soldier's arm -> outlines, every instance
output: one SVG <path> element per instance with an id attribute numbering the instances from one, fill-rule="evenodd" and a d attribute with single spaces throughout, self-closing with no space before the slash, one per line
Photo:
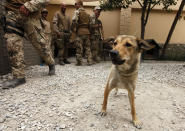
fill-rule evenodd
<path id="1" fill-rule="evenodd" d="M 77 12 L 76 10 L 72 18 L 71 30 L 72 32 L 76 32 L 77 31 L 78 21 L 78 17 L 79 13 L 77 9 Z"/>
<path id="2" fill-rule="evenodd" d="M 90 25 L 90 29 L 92 29 L 93 26 L 92 17 L 90 17 L 90 23 L 89 21 Z"/>
<path id="3" fill-rule="evenodd" d="M 79 11 L 77 9 L 74 13 L 73 18 L 72 16 L 72 21 L 75 22 L 79 21 L 78 20 Z"/>
<path id="4" fill-rule="evenodd" d="M 50 1 L 51 0 L 32 0 L 27 2 L 23 5 L 30 11 L 28 12 L 35 12 L 39 10 L 40 10 L 40 8 L 44 5 L 48 4 Z"/>
<path id="5" fill-rule="evenodd" d="M 104 32 L 102 23 L 99 19 L 100 28 L 101 32 L 101 36 L 103 40 L 104 38 Z"/>
<path id="6" fill-rule="evenodd" d="M 101 20 L 100 22 L 100 27 L 103 33 L 103 26 Z"/>
<path id="7" fill-rule="evenodd" d="M 99 27 L 99 25 L 95 23 L 95 16 L 91 16 L 90 19 L 90 26 L 91 28 L 95 28 Z"/>
<path id="8" fill-rule="evenodd" d="M 58 21 L 59 20 L 58 13 L 56 12 L 53 18 L 53 22 L 52 20 L 53 26 L 53 31 L 59 34 Z"/>

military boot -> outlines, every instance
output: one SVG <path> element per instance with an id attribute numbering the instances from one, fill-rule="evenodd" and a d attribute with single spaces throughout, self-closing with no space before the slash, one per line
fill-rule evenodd
<path id="1" fill-rule="evenodd" d="M 99 63 L 100 63 L 101 59 L 100 57 L 97 57 L 96 62 Z"/>
<path id="2" fill-rule="evenodd" d="M 54 75 L 55 75 L 55 65 L 49 65 L 49 71 L 48 75 L 51 75 L 49 76 Z"/>
<path id="3" fill-rule="evenodd" d="M 87 61 L 87 65 L 90 66 L 96 63 L 93 61 Z"/>
<path id="4" fill-rule="evenodd" d="M 60 62 L 59 60 L 59 64 L 63 66 L 66 64 L 61 60 Z"/>
<path id="5" fill-rule="evenodd" d="M 87 61 L 87 65 L 89 66 L 95 64 L 95 62 L 90 58 L 88 58 Z"/>
<path id="6" fill-rule="evenodd" d="M 80 61 L 76 61 L 78 62 L 74 65 L 78 66 L 82 66 L 82 62 Z"/>
<path id="7" fill-rule="evenodd" d="M 2 89 L 7 89 L 14 88 L 18 86 L 26 83 L 26 82 L 25 78 L 14 78 L 16 79 L 9 80 L 3 83 L 2 84 Z"/>
<path id="8" fill-rule="evenodd" d="M 66 64 L 72 64 L 66 59 L 65 59 L 62 61 Z"/>

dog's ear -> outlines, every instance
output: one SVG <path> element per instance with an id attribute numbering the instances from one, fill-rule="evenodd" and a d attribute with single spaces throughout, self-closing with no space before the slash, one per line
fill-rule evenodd
<path id="1" fill-rule="evenodd" d="M 137 38 L 136 40 L 140 51 L 145 50 L 149 50 L 156 47 L 155 46 L 155 45 L 152 44 L 142 39 Z"/>

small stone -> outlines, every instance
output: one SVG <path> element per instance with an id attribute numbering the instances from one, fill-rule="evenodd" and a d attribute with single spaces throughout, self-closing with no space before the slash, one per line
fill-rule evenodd
<path id="1" fill-rule="evenodd" d="M 5 117 L 1 118 L 0 119 L 0 123 L 4 123 L 6 119 Z"/>
<path id="2" fill-rule="evenodd" d="M 176 123 L 172 120 L 171 123 L 174 124 Z"/>
<path id="3" fill-rule="evenodd" d="M 3 125 L 1 126 L 0 127 L 0 131 L 4 131 L 2 130 L 6 127 Z"/>
<path id="4" fill-rule="evenodd" d="M 21 128 L 23 131 L 26 127 L 22 122 L 21 124 Z"/>
<path id="5" fill-rule="evenodd" d="M 125 124 L 122 126 L 126 128 L 129 126 Z"/>
<path id="6" fill-rule="evenodd" d="M 49 114 L 49 117 L 53 117 L 53 114 Z"/>
<path id="7" fill-rule="evenodd" d="M 43 127 L 40 126 L 38 126 L 37 129 L 39 130 Z"/>
<path id="8" fill-rule="evenodd" d="M 61 131 L 61 127 L 58 126 L 56 127 L 55 128 L 56 131 Z"/>
<path id="9" fill-rule="evenodd" d="M 91 127 L 95 126 L 94 125 L 93 122 L 90 126 Z"/>
<path id="10" fill-rule="evenodd" d="M 174 106 L 176 106 L 176 103 L 171 104 Z"/>
<path id="11" fill-rule="evenodd" d="M 73 131 L 73 128 L 69 128 L 69 131 Z"/>
<path id="12" fill-rule="evenodd" d="M 115 124 L 113 125 L 112 126 L 113 129 L 117 129 L 119 127 Z"/>
<path id="13" fill-rule="evenodd" d="M 62 124 L 61 127 L 61 129 L 65 129 L 66 127 L 66 125 Z"/>
<path id="14" fill-rule="evenodd" d="M 70 117 L 73 115 L 69 112 L 65 112 L 65 114 L 64 112 L 65 116 Z"/>
<path id="15" fill-rule="evenodd" d="M 85 104 L 84 107 L 86 109 L 90 107 L 90 105 L 89 104 Z"/>
<path id="16" fill-rule="evenodd" d="M 109 129 L 107 128 L 109 128 L 109 124 L 107 124 L 109 123 L 105 124 L 105 128 Z"/>

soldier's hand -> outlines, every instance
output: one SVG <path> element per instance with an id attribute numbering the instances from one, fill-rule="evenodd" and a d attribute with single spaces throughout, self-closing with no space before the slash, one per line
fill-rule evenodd
<path id="1" fill-rule="evenodd" d="M 60 32 L 56 32 L 58 38 L 59 36 L 60 38 L 61 34 Z"/>
<path id="2" fill-rule="evenodd" d="M 103 35 L 101 39 L 104 40 L 104 36 Z"/>
<path id="3" fill-rule="evenodd" d="M 95 28 L 97 28 L 99 27 L 99 24 L 96 24 L 95 26 L 94 24 Z"/>
<path id="4" fill-rule="evenodd" d="M 99 24 L 98 23 L 99 27 L 103 27 L 101 26 L 103 25 Z"/>
<path id="5" fill-rule="evenodd" d="M 28 16 L 30 12 L 23 4 L 20 8 L 20 13 L 25 14 L 23 15 Z"/>

